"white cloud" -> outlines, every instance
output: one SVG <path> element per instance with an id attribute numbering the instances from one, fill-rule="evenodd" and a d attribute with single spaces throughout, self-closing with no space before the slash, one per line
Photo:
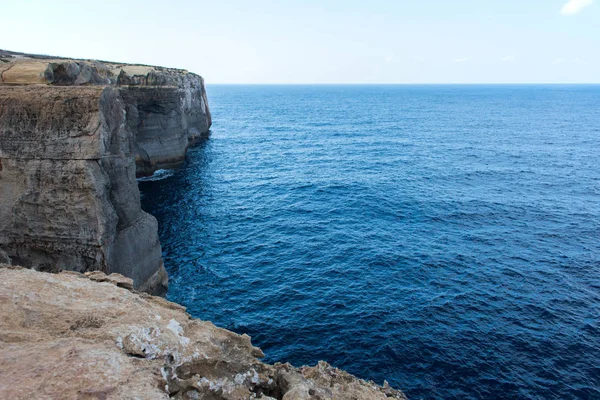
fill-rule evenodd
<path id="1" fill-rule="evenodd" d="M 458 58 L 454 60 L 454 63 L 463 63 L 469 61 L 469 59 L 467 58 Z"/>
<path id="2" fill-rule="evenodd" d="M 564 58 L 556 58 L 556 59 L 552 61 L 552 64 L 556 65 L 563 64 L 565 62 Z"/>
<path id="3" fill-rule="evenodd" d="M 582 9 L 592 4 L 594 0 L 570 0 L 562 7 L 561 12 L 562 15 L 571 15 L 579 13 Z"/>
<path id="4" fill-rule="evenodd" d="M 501 59 L 502 61 L 507 62 L 512 62 L 516 60 L 516 57 L 513 55 L 509 55 L 511 56 L 506 56 Z"/>
<path id="5" fill-rule="evenodd" d="M 389 63 L 390 62 L 393 60 L 393 56 L 389 55 L 386 57 L 385 58 L 385 62 Z"/>

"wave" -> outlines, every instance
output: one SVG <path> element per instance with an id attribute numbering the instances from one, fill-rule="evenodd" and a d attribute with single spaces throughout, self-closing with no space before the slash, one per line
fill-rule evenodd
<path id="1" fill-rule="evenodd" d="M 137 178 L 138 183 L 139 182 L 150 182 L 163 180 L 168 178 L 174 175 L 176 171 L 172 170 L 158 169 L 160 170 L 155 171 L 153 175 L 146 177 Z"/>

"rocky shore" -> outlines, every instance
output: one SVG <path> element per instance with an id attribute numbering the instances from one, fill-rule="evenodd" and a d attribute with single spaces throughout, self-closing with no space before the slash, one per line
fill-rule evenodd
<path id="1" fill-rule="evenodd" d="M 288 364 L 269 365 L 259 361 L 263 351 L 251 344 L 250 337 L 215 327 L 212 323 L 191 318 L 183 307 L 158 297 L 134 291 L 132 280 L 117 274 L 64 272 L 52 274 L 0 264 L 0 399 L 196 399 L 227 400 L 260 399 L 306 400 L 345 399 L 362 400 L 405 399 L 404 395 L 386 385 L 382 386 L 362 380 L 322 362 L 316 366 L 296 368 Z"/>

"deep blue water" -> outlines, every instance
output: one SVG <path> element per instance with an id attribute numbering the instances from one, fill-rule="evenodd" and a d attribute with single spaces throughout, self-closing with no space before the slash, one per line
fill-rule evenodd
<path id="1" fill-rule="evenodd" d="M 156 216 L 170 280 L 169 299 L 184 304 L 192 315 L 250 336 L 264 351 L 268 362 L 289 361 L 296 365 L 324 361 L 381 384 L 385 379 L 414 399 L 537 398 L 541 399 L 600 398 L 600 86 L 208 86 L 214 124 L 210 137 L 189 151 L 186 165 L 161 180 L 141 182 L 144 209 Z"/>

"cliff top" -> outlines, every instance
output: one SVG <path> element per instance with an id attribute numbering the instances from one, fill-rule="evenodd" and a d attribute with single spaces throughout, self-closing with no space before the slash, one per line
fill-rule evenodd
<path id="1" fill-rule="evenodd" d="M 215 327 L 212 323 L 191 318 L 183 307 L 160 298 L 132 291 L 132 280 L 114 273 L 108 276 L 101 272 L 49 274 L 0 264 L 0 371 L 0 397 L 13 399 L 48 398 L 159 399 L 163 398 L 233 400 L 254 398 L 268 400 L 348 399 L 365 400 L 406 399 L 401 392 L 356 378 L 323 362 L 314 367 L 295 368 L 288 364 L 267 365 L 257 360 L 264 355 L 261 350 L 251 344 L 250 337 Z"/>
<path id="2" fill-rule="evenodd" d="M 186 70 L 139 64 L 131 64 L 105 61 L 67 58 L 42 55 L 36 55 L 14 52 L 0 49 L 0 85 L 22 85 L 43 84 L 64 86 L 79 85 L 142 85 L 165 86 L 177 86 L 178 77 L 189 74 L 196 75 Z"/>

